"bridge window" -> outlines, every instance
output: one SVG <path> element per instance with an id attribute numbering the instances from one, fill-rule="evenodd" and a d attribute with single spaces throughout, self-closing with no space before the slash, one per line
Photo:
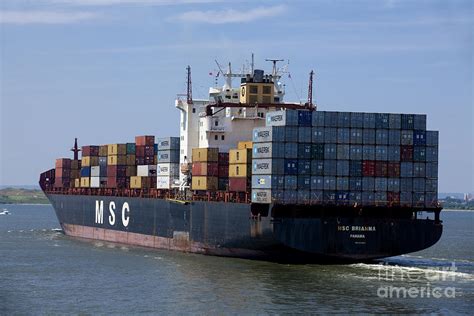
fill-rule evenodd
<path id="1" fill-rule="evenodd" d="M 215 135 L 215 139 L 217 142 L 218 139 L 218 135 Z"/>

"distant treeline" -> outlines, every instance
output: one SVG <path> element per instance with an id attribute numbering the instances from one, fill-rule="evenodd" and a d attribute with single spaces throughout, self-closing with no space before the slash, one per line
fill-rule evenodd
<path id="1" fill-rule="evenodd" d="M 449 209 L 470 210 L 474 210 L 474 201 L 469 201 L 467 202 L 461 199 L 457 199 L 449 197 L 441 201 L 444 208 L 445 209 Z"/>
<path id="2" fill-rule="evenodd" d="M 48 200 L 41 190 L 35 189 L 10 188 L 9 188 L 0 189 L 0 204 L 49 204 Z"/>

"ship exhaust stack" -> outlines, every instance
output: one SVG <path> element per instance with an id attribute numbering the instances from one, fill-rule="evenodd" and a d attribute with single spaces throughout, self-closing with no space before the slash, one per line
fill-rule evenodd
<path id="1" fill-rule="evenodd" d="M 188 64 L 187 71 L 187 104 L 193 104 L 192 91 L 191 73 L 191 68 Z"/>
<path id="2" fill-rule="evenodd" d="M 78 160 L 79 158 L 78 156 L 80 151 L 82 150 L 78 148 L 77 139 L 76 137 L 75 140 L 74 146 L 71 150 L 74 154 L 74 160 Z"/>

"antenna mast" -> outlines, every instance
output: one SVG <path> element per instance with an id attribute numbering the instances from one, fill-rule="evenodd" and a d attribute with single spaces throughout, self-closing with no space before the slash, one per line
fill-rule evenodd
<path id="1" fill-rule="evenodd" d="M 277 68 L 276 66 L 277 62 L 281 61 L 285 61 L 282 59 L 265 59 L 265 61 L 271 61 L 273 64 L 272 76 L 275 77 L 276 77 L 277 73 Z"/>
<path id="2" fill-rule="evenodd" d="M 186 69 L 187 69 L 187 104 L 193 104 L 192 94 L 192 90 L 191 73 L 191 67 L 188 65 Z"/>
<path id="3" fill-rule="evenodd" d="M 74 155 L 74 160 L 78 160 L 78 155 L 81 150 L 81 149 L 78 148 L 77 139 L 76 137 L 75 140 L 74 147 L 70 150 L 73 151 Z"/>
<path id="4" fill-rule="evenodd" d="M 313 102 L 313 79 L 314 71 L 312 70 L 309 75 L 308 93 L 308 105 L 313 108 L 314 107 Z"/>

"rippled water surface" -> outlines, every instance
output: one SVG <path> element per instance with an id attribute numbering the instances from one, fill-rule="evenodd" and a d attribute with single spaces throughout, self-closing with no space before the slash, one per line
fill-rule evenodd
<path id="1" fill-rule="evenodd" d="M 96 241 L 77 240 L 61 234 L 52 206 L 8 205 L 0 207 L 8 209 L 12 215 L 0 215 L 0 314 L 18 313 L 23 314 L 122 314 L 126 313 L 165 314 L 179 313 L 212 314 L 315 313 L 331 312 L 336 313 L 452 313 L 471 314 L 474 307 L 474 212 L 442 212 L 445 228 L 442 239 L 430 249 L 404 256 L 390 258 L 370 264 L 334 265 L 289 265 L 238 259 L 223 258 L 147 249 Z"/>

